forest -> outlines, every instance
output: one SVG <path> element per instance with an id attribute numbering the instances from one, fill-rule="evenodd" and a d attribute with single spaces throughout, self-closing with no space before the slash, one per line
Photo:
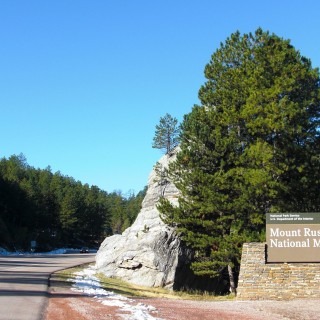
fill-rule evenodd
<path id="1" fill-rule="evenodd" d="M 123 195 L 121 191 L 116 191 L 109 193 L 100 189 L 96 186 L 90 186 L 58 172 L 53 173 L 50 167 L 43 169 L 37 169 L 28 164 L 24 155 L 20 154 L 0 159 L 0 246 L 11 251 L 31 251 L 31 240 L 36 242 L 35 250 L 41 252 L 63 247 L 78 248 L 84 246 L 97 249 L 106 236 L 121 232 L 133 223 L 141 207 L 142 201 L 146 192 L 146 188 L 137 194 Z"/>

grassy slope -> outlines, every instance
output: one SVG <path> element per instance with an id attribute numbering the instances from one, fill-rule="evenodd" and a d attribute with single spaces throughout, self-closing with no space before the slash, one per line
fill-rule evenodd
<path id="1" fill-rule="evenodd" d="M 102 273 L 96 275 L 100 280 L 101 285 L 105 290 L 113 292 L 128 297 L 142 297 L 157 298 L 180 299 L 203 300 L 228 300 L 232 299 L 232 296 L 214 296 L 207 293 L 195 292 L 191 292 L 175 291 L 169 290 L 162 288 L 153 288 L 140 286 L 136 285 L 123 281 L 119 279 L 105 277 Z M 82 270 L 88 266 L 81 266 L 79 267 L 73 268 L 60 271 L 52 275 L 50 282 L 51 287 L 57 286 L 64 287 L 70 287 L 72 283 L 67 279 L 73 278 L 75 273 Z"/>

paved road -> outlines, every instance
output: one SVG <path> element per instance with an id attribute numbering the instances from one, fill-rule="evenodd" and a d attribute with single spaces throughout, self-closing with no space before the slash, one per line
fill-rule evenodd
<path id="1" fill-rule="evenodd" d="M 0 320 L 41 320 L 46 307 L 47 298 L 48 280 L 52 272 L 74 266 L 94 261 L 96 255 L 92 254 L 66 254 L 62 255 L 36 255 L 4 256 L 0 256 Z"/>

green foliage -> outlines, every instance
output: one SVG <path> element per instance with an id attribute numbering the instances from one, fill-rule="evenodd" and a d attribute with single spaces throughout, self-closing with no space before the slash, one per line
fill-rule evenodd
<path id="1" fill-rule="evenodd" d="M 238 267 L 243 241 L 264 241 L 265 212 L 320 211 L 320 157 L 319 120 L 320 113 L 319 74 L 318 69 L 313 69 L 309 60 L 301 56 L 288 41 L 258 29 L 255 33 L 240 35 L 239 31 L 231 35 L 212 56 L 211 60 L 205 68 L 206 82 L 199 91 L 201 106 L 194 106 L 191 113 L 186 115 L 182 124 L 181 143 L 176 162 L 170 166 L 169 174 L 180 191 L 179 208 L 173 208 L 168 201 L 162 198 L 159 208 L 167 222 L 175 225 L 188 245 L 194 249 L 195 254 L 192 268 L 197 275 L 218 276 L 227 265 Z"/>
<path id="2" fill-rule="evenodd" d="M 112 219 L 111 220 L 111 224 L 110 229 L 111 227 L 113 233 L 120 234 L 134 222 L 137 215 L 141 209 L 141 205 L 147 191 L 147 187 L 146 187 L 136 195 L 133 193 L 128 194 L 127 196 L 123 195 L 121 191 L 115 192 L 109 194 L 109 201 Z"/>
<path id="3" fill-rule="evenodd" d="M 152 147 L 154 148 L 161 149 L 165 150 L 166 154 L 169 154 L 179 143 L 180 126 L 178 124 L 178 120 L 167 113 L 164 117 L 161 117 L 158 125 L 156 125 L 156 129 Z"/>
<path id="4" fill-rule="evenodd" d="M 105 236 L 118 232 L 131 225 L 140 209 L 145 191 L 140 193 L 136 196 L 132 193 L 127 199 L 118 194 L 109 194 L 95 186 L 84 185 L 70 177 L 64 176 L 58 172 L 53 174 L 49 168 L 42 170 L 33 168 L 27 164 L 25 157 L 22 154 L 18 156 L 12 156 L 8 159 L 0 159 L 0 245 L 15 250 L 30 250 L 30 240 L 37 240 L 38 250 L 48 250 L 60 246 L 98 246 Z M 120 208 L 117 203 L 121 203 Z"/>

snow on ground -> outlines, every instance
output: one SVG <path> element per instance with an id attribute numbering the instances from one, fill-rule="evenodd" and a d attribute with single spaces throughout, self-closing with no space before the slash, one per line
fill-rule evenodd
<path id="1" fill-rule="evenodd" d="M 46 254 L 63 254 L 67 252 L 67 250 L 75 250 L 79 251 L 79 249 L 65 249 L 67 248 L 56 249 L 52 251 L 48 252 L 38 253 L 40 252 L 35 253 L 29 252 L 24 252 L 18 251 L 12 252 L 8 251 L 5 249 L 1 247 L 0 248 L 0 255 L 16 255 L 31 254 L 35 255 Z"/>
<path id="2" fill-rule="evenodd" d="M 20 255 L 21 253 L 22 252 L 16 251 L 12 252 L 8 251 L 5 249 L 1 247 L 0 248 L 0 255 L 6 255 L 4 256 L 11 255 Z"/>
<path id="3" fill-rule="evenodd" d="M 1 247 L 0 248 L 0 255 L 25 255 L 23 254 L 32 255 L 46 255 L 44 254 L 50 255 L 59 254 L 76 253 L 80 253 L 80 249 L 68 248 L 61 248 L 53 250 L 49 252 L 24 252 L 20 251 L 10 252 L 5 249 Z M 92 253 L 96 253 L 97 251 L 98 250 L 90 249 L 89 252 Z"/>
<path id="4" fill-rule="evenodd" d="M 125 314 L 119 314 L 123 319 L 130 320 L 160 320 L 162 319 L 153 317 L 150 313 L 153 313 L 157 311 L 153 306 L 147 305 L 141 303 L 135 304 L 135 301 L 124 296 L 115 293 L 111 291 L 107 291 L 102 288 L 99 279 L 95 275 L 96 270 L 92 267 L 87 268 L 82 271 L 75 273 L 76 277 L 69 280 L 74 282 L 72 290 L 77 292 L 81 292 L 87 295 L 92 296 L 102 303 L 103 305 L 119 307 L 120 311 L 127 313 Z"/>
<path id="5" fill-rule="evenodd" d="M 0 248 L 0 255 L 8 255 L 8 251 L 1 247 Z"/>

